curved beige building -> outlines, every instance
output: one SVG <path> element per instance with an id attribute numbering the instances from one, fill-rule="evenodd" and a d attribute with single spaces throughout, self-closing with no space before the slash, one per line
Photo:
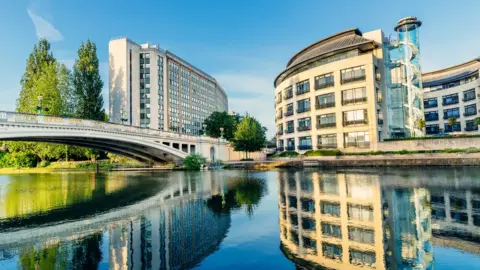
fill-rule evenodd
<path id="1" fill-rule="evenodd" d="M 280 151 L 287 150 L 304 151 L 312 149 L 334 148 L 349 151 L 375 149 L 375 145 L 382 135 L 383 116 L 382 107 L 382 92 L 385 87 L 382 79 L 384 71 L 383 48 L 384 35 L 380 29 L 363 34 L 359 29 L 349 29 L 323 39 L 305 48 L 291 58 L 286 67 L 275 80 L 275 99 L 277 138 L 277 146 Z"/>

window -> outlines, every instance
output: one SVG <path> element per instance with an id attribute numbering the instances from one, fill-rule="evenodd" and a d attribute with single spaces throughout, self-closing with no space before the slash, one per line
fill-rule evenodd
<path id="1" fill-rule="evenodd" d="M 309 218 L 302 217 L 302 228 L 305 230 L 315 231 L 316 225 L 315 221 Z"/>
<path id="2" fill-rule="evenodd" d="M 365 67 L 363 66 L 359 66 L 361 67 L 357 67 L 341 70 L 341 83 L 343 84 L 357 81 L 361 81 L 365 80 Z"/>
<path id="3" fill-rule="evenodd" d="M 279 135 L 283 135 L 283 124 L 281 124 L 277 126 L 277 134 Z"/>
<path id="4" fill-rule="evenodd" d="M 348 216 L 349 220 L 366 221 L 373 221 L 373 208 L 370 206 L 358 205 L 352 204 L 348 204 Z"/>
<path id="5" fill-rule="evenodd" d="M 320 149 L 337 148 L 337 134 L 327 134 L 325 135 L 319 135 L 317 138 L 317 148 Z"/>
<path id="6" fill-rule="evenodd" d="M 304 117 L 306 118 L 302 118 L 298 119 L 298 125 L 297 129 L 298 131 L 302 131 L 311 130 L 311 118 L 309 117 Z"/>
<path id="7" fill-rule="evenodd" d="M 334 93 L 330 93 L 328 94 L 327 94 L 316 96 L 316 109 L 320 109 L 334 107 L 335 105 L 335 98 Z"/>
<path id="8" fill-rule="evenodd" d="M 376 263 L 376 256 L 374 252 L 367 251 L 363 251 L 352 249 L 350 249 L 350 263 L 356 265 L 363 265 L 373 267 L 375 267 Z"/>
<path id="9" fill-rule="evenodd" d="M 464 103 L 466 101 L 474 100 L 475 98 L 475 88 L 473 89 L 471 89 L 463 92 L 463 99 Z"/>
<path id="10" fill-rule="evenodd" d="M 363 103 L 367 101 L 366 90 L 365 86 L 360 88 L 358 88 L 346 90 L 342 91 L 342 105 L 355 104 Z"/>
<path id="11" fill-rule="evenodd" d="M 458 107 L 456 108 L 448 109 L 444 110 L 444 119 L 455 118 L 459 118 L 460 116 L 460 112 Z"/>
<path id="12" fill-rule="evenodd" d="M 315 88 L 316 90 L 325 88 L 329 87 L 334 86 L 334 78 L 333 73 L 328 73 L 330 74 L 326 74 L 318 76 L 315 77 Z"/>
<path id="13" fill-rule="evenodd" d="M 426 125 L 426 134 L 438 134 L 440 132 L 439 127 L 439 125 L 437 124 L 434 124 L 430 125 Z"/>
<path id="14" fill-rule="evenodd" d="M 429 99 L 424 99 L 424 106 L 425 110 L 427 108 L 434 108 L 438 106 L 437 98 L 427 98 Z"/>
<path id="15" fill-rule="evenodd" d="M 288 139 L 287 140 L 287 145 L 286 149 L 287 151 L 291 151 L 295 150 L 295 140 L 294 138 L 290 138 Z"/>
<path id="16" fill-rule="evenodd" d="M 278 140 L 278 149 L 276 150 L 280 151 L 284 151 L 284 140 L 280 140 L 282 139 Z M 283 131 L 282 132 L 283 134 Z"/>
<path id="17" fill-rule="evenodd" d="M 338 225 L 322 222 L 321 224 L 322 230 L 322 234 L 341 239 L 342 237 L 341 231 L 341 227 Z"/>
<path id="18" fill-rule="evenodd" d="M 367 110 L 365 109 L 361 109 L 359 110 L 355 110 L 343 112 L 343 124 L 345 127 L 348 126 L 353 126 L 366 124 L 368 123 L 367 116 Z"/>
<path id="19" fill-rule="evenodd" d="M 362 228 L 354 227 L 349 226 L 348 230 L 349 234 L 349 240 L 355 241 L 361 243 L 370 244 L 374 244 L 374 231 L 372 230 Z"/>
<path id="20" fill-rule="evenodd" d="M 290 238 L 292 241 L 293 242 L 297 245 L 299 245 L 299 238 L 298 233 L 294 231 L 290 231 Z M 298 221 L 296 225 L 298 226 Z"/>
<path id="21" fill-rule="evenodd" d="M 292 86 L 287 87 L 284 91 L 285 91 L 285 93 L 284 98 L 287 99 L 289 99 L 293 97 L 293 90 Z"/>
<path id="22" fill-rule="evenodd" d="M 304 247 L 312 250 L 315 255 L 317 252 L 316 248 L 317 250 L 316 240 L 307 237 L 303 237 L 303 243 Z"/>
<path id="23" fill-rule="evenodd" d="M 282 102 L 282 92 L 280 92 L 277 94 L 276 103 L 278 104 Z"/>
<path id="24" fill-rule="evenodd" d="M 322 248 L 323 256 L 327 258 L 339 260 L 341 261 L 342 259 L 342 248 L 340 245 L 336 245 L 327 243 L 322 243 Z"/>
<path id="25" fill-rule="evenodd" d="M 444 124 L 444 132 L 456 132 L 461 131 L 461 123 L 459 122 L 458 121 L 455 125 L 451 126 L 447 123 Z"/>
<path id="26" fill-rule="evenodd" d="M 293 133 L 294 131 L 294 121 L 292 120 L 293 121 L 288 121 L 286 124 L 286 129 L 285 133 L 290 134 L 288 133 Z"/>
<path id="27" fill-rule="evenodd" d="M 351 132 L 349 133 L 344 133 L 345 148 L 346 147 L 353 147 L 368 148 L 370 145 L 369 133 L 367 132 Z"/>
<path id="28" fill-rule="evenodd" d="M 328 194 L 337 195 L 339 194 L 338 180 L 336 174 L 323 174 L 321 175 L 320 186 L 320 192 L 324 194 Z"/>
<path id="29" fill-rule="evenodd" d="M 301 201 L 302 206 L 302 210 L 308 212 L 315 213 L 315 203 L 312 199 L 308 199 L 302 198 Z"/>
<path id="30" fill-rule="evenodd" d="M 294 113 L 293 103 L 291 103 L 287 105 L 285 116 L 287 116 L 285 117 L 293 115 Z"/>
<path id="31" fill-rule="evenodd" d="M 283 110 L 284 109 L 280 108 L 277 114 L 276 119 L 277 120 L 284 118 L 283 117 Z"/>
<path id="32" fill-rule="evenodd" d="M 442 105 L 446 105 L 457 104 L 459 102 L 458 93 L 454 94 L 448 95 L 442 97 L 443 100 Z"/>
<path id="33" fill-rule="evenodd" d="M 465 131 L 474 131 L 478 130 L 478 125 L 476 125 L 474 124 L 474 120 L 467 120 L 465 123 Z"/>
<path id="34" fill-rule="evenodd" d="M 305 80 L 305 81 L 300 82 L 296 84 L 296 95 L 301 95 L 310 91 L 309 80 Z"/>
<path id="35" fill-rule="evenodd" d="M 310 111 L 310 99 L 305 99 L 297 101 L 297 113 L 301 113 L 305 112 Z"/>
<path id="36" fill-rule="evenodd" d="M 469 116 L 476 115 L 477 113 L 477 107 L 475 103 L 470 105 L 465 106 L 465 109 L 464 116 Z"/>
<path id="37" fill-rule="evenodd" d="M 340 215 L 340 204 L 335 202 L 331 202 L 323 201 L 321 203 L 321 213 L 326 215 L 330 215 L 339 217 Z"/>
<path id="38" fill-rule="evenodd" d="M 317 128 L 323 128 L 336 127 L 336 117 L 335 113 L 329 113 L 331 114 L 326 114 L 317 116 Z"/>
<path id="39" fill-rule="evenodd" d="M 429 112 L 425 112 L 424 117 L 425 115 L 425 121 L 435 121 L 439 119 L 438 112 L 439 111 L 431 111 Z"/>
<path id="40" fill-rule="evenodd" d="M 311 136 L 306 136 L 304 137 L 299 137 L 299 144 L 298 149 L 301 150 L 307 150 L 312 149 L 312 145 Z"/>

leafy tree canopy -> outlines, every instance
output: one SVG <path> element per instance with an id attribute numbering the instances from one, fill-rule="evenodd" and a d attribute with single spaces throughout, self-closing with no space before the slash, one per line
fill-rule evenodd
<path id="1" fill-rule="evenodd" d="M 266 133 L 267 129 L 260 124 L 254 117 L 251 117 L 247 114 L 239 123 L 235 132 L 234 137 L 233 144 L 235 151 L 243 151 L 246 153 L 251 152 L 258 151 L 265 147 L 266 143 Z"/>
<path id="2" fill-rule="evenodd" d="M 209 117 L 205 119 L 204 123 L 206 126 L 205 131 L 206 135 L 212 137 L 217 138 L 221 137 L 221 132 L 220 128 L 224 128 L 224 138 L 229 141 L 230 141 L 234 138 L 234 134 L 237 126 L 239 122 L 239 115 L 231 115 L 226 112 L 213 112 Z"/>

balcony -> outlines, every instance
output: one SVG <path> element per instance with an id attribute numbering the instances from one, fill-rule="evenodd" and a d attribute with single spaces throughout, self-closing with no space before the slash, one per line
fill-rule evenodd
<path id="1" fill-rule="evenodd" d="M 368 124 L 368 120 L 366 119 L 362 119 L 360 120 L 345 120 L 343 124 L 344 127 L 351 126 L 361 125 Z"/>
<path id="2" fill-rule="evenodd" d="M 342 105 L 355 104 L 359 103 L 363 103 L 367 101 L 367 97 L 360 97 L 362 98 L 357 98 L 345 100 L 342 100 Z"/>
<path id="3" fill-rule="evenodd" d="M 468 96 L 463 98 L 462 101 L 465 102 L 473 100 L 475 100 L 475 95 L 471 95 L 473 96 Z"/>
<path id="4" fill-rule="evenodd" d="M 323 128 L 329 128 L 336 127 L 336 123 L 317 123 L 316 127 L 318 128 L 316 129 Z"/>
<path id="5" fill-rule="evenodd" d="M 353 147 L 364 148 L 368 148 L 370 146 L 370 142 L 346 142 L 345 145 L 345 147 Z"/>
<path id="6" fill-rule="evenodd" d="M 287 151 L 294 151 L 295 150 L 295 146 L 293 145 L 289 145 L 291 146 L 288 146 L 284 149 Z"/>
<path id="7" fill-rule="evenodd" d="M 293 127 L 292 129 L 289 129 L 285 130 L 285 133 L 288 134 L 295 132 L 294 131 Z"/>
<path id="8" fill-rule="evenodd" d="M 466 112 L 462 115 L 465 116 L 470 116 L 478 114 L 477 113 L 477 111 L 476 110 L 472 110 L 474 111 Z"/>
<path id="9" fill-rule="evenodd" d="M 458 112 L 457 114 L 451 115 L 444 115 L 443 119 L 446 119 L 444 120 L 451 118 L 459 118 L 460 116 L 460 115 Z"/>
<path id="10" fill-rule="evenodd" d="M 445 106 L 450 105 L 457 104 L 459 103 L 459 99 L 457 98 L 455 99 L 449 100 L 445 101 L 445 99 L 442 103 L 442 105 Z"/>
<path id="11" fill-rule="evenodd" d="M 425 121 L 435 121 L 439 120 L 439 118 L 437 114 L 436 116 L 431 117 L 427 117 L 426 116 Z"/>
<path id="12" fill-rule="evenodd" d="M 288 111 L 284 113 L 285 118 L 286 117 L 291 116 L 294 114 L 293 109 L 292 111 Z"/>
<path id="13" fill-rule="evenodd" d="M 284 96 L 284 100 L 287 100 L 293 98 L 293 93 L 292 93 L 288 95 L 286 95 Z"/>
<path id="14" fill-rule="evenodd" d="M 335 102 L 330 102 L 332 103 L 316 104 L 316 109 L 321 109 L 335 107 Z"/>
<path id="15" fill-rule="evenodd" d="M 278 152 L 283 152 L 284 151 L 284 147 L 282 145 L 281 147 L 277 147 L 276 150 Z"/>
<path id="16" fill-rule="evenodd" d="M 297 131 L 300 131 L 298 132 L 302 131 L 306 131 L 311 130 L 311 126 L 299 126 L 298 128 L 297 126 Z"/>
<path id="17" fill-rule="evenodd" d="M 312 145 L 299 145 L 298 148 L 300 150 L 310 150 L 312 149 Z"/>
<path id="18" fill-rule="evenodd" d="M 299 96 L 310 92 L 310 89 L 306 89 L 308 90 L 303 90 L 299 91 L 299 90 L 296 91 L 296 95 Z"/>
<path id="19" fill-rule="evenodd" d="M 465 131 L 477 131 L 478 130 L 478 126 L 474 125 L 476 126 L 469 126 L 465 127 Z"/>
<path id="20" fill-rule="evenodd" d="M 333 80 L 328 82 L 322 83 L 317 83 L 315 84 L 315 88 L 316 90 L 321 89 L 322 89 L 334 86 L 334 82 Z"/>
<path id="21" fill-rule="evenodd" d="M 341 79 L 341 83 L 343 84 L 355 82 L 360 81 L 364 81 L 366 78 L 365 74 L 362 75 L 357 77 L 344 78 L 343 76 Z"/>
<path id="22" fill-rule="evenodd" d="M 297 109 L 297 113 L 302 113 L 310 111 L 310 107 L 306 108 L 299 108 Z"/>
<path id="23" fill-rule="evenodd" d="M 317 145 L 317 149 L 335 149 L 337 148 L 337 144 L 336 143 L 334 144 L 321 144 L 320 141 Z"/>
<path id="24" fill-rule="evenodd" d="M 438 107 L 438 103 L 436 102 L 434 103 L 424 103 L 424 109 L 433 108 L 434 108 Z"/>

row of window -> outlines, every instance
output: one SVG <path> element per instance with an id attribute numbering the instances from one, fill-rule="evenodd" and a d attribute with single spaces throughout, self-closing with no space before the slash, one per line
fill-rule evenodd
<path id="1" fill-rule="evenodd" d="M 452 126 L 449 125 L 451 124 L 445 123 L 444 126 L 443 132 L 457 132 L 462 131 L 461 124 L 459 121 Z M 442 132 L 440 128 L 439 124 L 432 124 L 430 125 L 426 125 L 426 133 L 431 135 L 432 134 L 438 134 Z M 465 126 L 464 131 L 477 131 L 478 129 L 478 125 L 475 125 L 474 120 L 468 120 L 466 121 L 465 122 Z"/>
<path id="2" fill-rule="evenodd" d="M 295 138 L 291 138 L 284 140 L 278 140 L 278 150 L 281 151 L 308 150 L 313 148 L 311 136 L 304 136 L 298 138 L 298 144 L 296 147 Z M 351 132 L 347 133 L 344 133 L 344 148 L 353 147 L 368 148 L 370 145 L 370 138 L 368 132 Z M 320 149 L 338 148 L 337 138 L 337 134 L 328 134 L 324 135 L 317 135 L 317 148 Z"/>
<path id="3" fill-rule="evenodd" d="M 460 109 L 461 108 L 457 107 L 456 108 L 444 109 L 443 112 L 443 119 L 456 118 L 460 118 Z M 477 107 L 476 103 L 472 104 L 471 104 L 464 107 L 464 111 L 463 116 L 472 116 L 477 114 Z M 430 111 L 424 113 L 425 119 L 425 121 L 434 121 L 439 120 L 439 115 L 438 111 Z"/>
<path id="4" fill-rule="evenodd" d="M 426 90 L 435 91 L 439 90 L 452 88 L 457 86 L 469 83 L 474 81 L 478 79 L 478 74 L 475 75 L 464 79 L 453 82 L 448 82 L 450 83 L 434 86 L 429 87 L 427 88 L 423 88 Z"/>
<path id="5" fill-rule="evenodd" d="M 442 96 L 442 106 L 457 104 L 459 103 L 459 97 L 458 93 L 454 93 L 456 94 L 453 94 Z M 464 91 L 463 92 L 463 102 L 471 101 L 472 100 L 476 99 L 475 90 L 476 89 L 472 89 Z M 432 97 L 434 98 L 430 98 L 424 99 L 424 108 L 433 108 L 438 107 L 438 101 L 436 97 Z"/>
<path id="6" fill-rule="evenodd" d="M 342 84 L 360 81 L 365 81 L 365 66 L 360 66 L 358 67 L 351 68 L 345 69 L 340 71 L 341 79 Z M 318 75 L 314 79 L 314 84 L 315 90 L 322 89 L 334 86 L 334 77 L 333 73 Z M 296 84 L 296 95 L 301 95 L 310 92 L 310 85 L 309 80 L 305 80 Z M 293 88 L 294 87 L 290 86 L 284 89 L 284 99 L 289 99 L 293 97 Z M 276 102 L 280 103 L 282 99 L 282 91 L 277 94 Z"/>

